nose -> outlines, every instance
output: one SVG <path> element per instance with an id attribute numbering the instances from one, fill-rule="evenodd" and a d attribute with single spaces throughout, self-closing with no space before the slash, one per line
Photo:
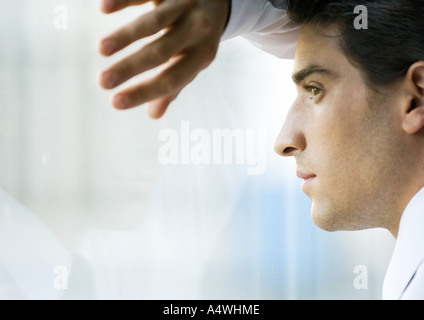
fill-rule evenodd
<path id="1" fill-rule="evenodd" d="M 285 121 L 283 126 L 275 142 L 274 149 L 276 153 L 282 156 L 296 156 L 296 154 L 305 150 L 306 148 L 306 138 L 302 129 L 302 120 L 299 112 L 296 112 L 294 105 L 290 110 Z"/>

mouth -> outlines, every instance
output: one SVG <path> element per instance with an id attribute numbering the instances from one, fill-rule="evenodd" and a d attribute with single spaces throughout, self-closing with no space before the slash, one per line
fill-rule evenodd
<path id="1" fill-rule="evenodd" d="M 301 179 L 303 180 L 302 186 L 301 187 L 302 191 L 306 193 L 306 191 L 309 185 L 314 181 L 317 176 L 315 174 L 311 173 L 303 172 L 299 169 L 297 171 L 297 176 Z"/>

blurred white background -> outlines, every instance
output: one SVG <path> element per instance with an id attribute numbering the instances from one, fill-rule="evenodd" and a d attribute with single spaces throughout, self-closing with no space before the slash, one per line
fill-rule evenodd
<path id="1" fill-rule="evenodd" d="M 103 299 L 380 299 L 382 282 L 395 243 L 386 230 L 326 233 L 314 226 L 309 215 L 310 200 L 301 193 L 293 160 L 280 158 L 273 151 L 273 144 L 296 93 L 291 81 L 292 61 L 280 60 L 262 52 L 241 38 L 224 42 L 214 63 L 183 91 L 162 120 L 149 119 L 142 107 L 122 112 L 113 109 L 109 102 L 110 93 L 98 88 L 97 77 L 101 70 L 143 43 L 136 43 L 116 57 L 105 59 L 97 53 L 97 44 L 102 37 L 151 8 L 147 5 L 108 16 L 99 12 L 100 1 L 74 0 L 1 0 L 0 35 L 3 44 L 0 53 L 0 187 L 42 220 L 69 252 L 78 251 L 91 265 L 96 298 Z M 162 129 L 181 130 L 182 121 L 188 121 L 191 130 L 202 129 L 212 134 L 213 130 L 249 130 L 266 133 L 266 137 L 253 145 L 266 161 L 266 169 L 262 175 L 248 175 L 249 163 L 196 165 L 192 164 L 163 165 L 158 162 L 158 150 L 164 144 L 157 138 Z M 31 270 L 42 258 L 22 252 L 15 239 L 5 239 L 0 244 L 15 255 L 15 267 Z M 356 266 L 365 266 L 367 271 L 367 289 L 360 290 L 354 286 Z M 14 219 L 14 209 L 0 202 L 1 224 Z M 58 12 L 66 12 L 67 28 L 58 28 Z M 52 288 L 55 275 L 51 266 L 51 279 L 32 285 Z M 19 242 L 35 242 L 24 233 Z M 8 272 L 6 258 L 0 256 L 0 263 Z M 30 298 L 38 298 L 36 286 Z"/>

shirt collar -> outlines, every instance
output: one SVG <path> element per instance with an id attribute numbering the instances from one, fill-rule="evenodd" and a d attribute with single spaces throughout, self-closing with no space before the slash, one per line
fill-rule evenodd
<path id="1" fill-rule="evenodd" d="M 418 267 L 424 259 L 424 229 L 424 189 L 423 189 L 415 195 L 408 205 L 403 214 L 400 222 L 398 235 L 395 247 L 391 261 L 385 277 L 383 288 L 383 299 L 392 300 L 401 298 L 404 292 L 414 275 Z"/>
<path id="2" fill-rule="evenodd" d="M 58 299 L 62 296 L 63 292 L 60 288 L 55 288 L 55 278 L 59 274 L 55 274 L 55 270 L 66 270 L 70 270 L 70 255 L 66 249 L 48 227 L 44 224 L 42 220 L 21 204 L 12 197 L 0 189 L 0 262 L 11 276 L 24 294 L 27 299 L 37 299 L 47 300 Z"/>

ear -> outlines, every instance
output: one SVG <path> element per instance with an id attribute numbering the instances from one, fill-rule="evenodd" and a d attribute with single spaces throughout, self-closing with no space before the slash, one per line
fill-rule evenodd
<path id="1" fill-rule="evenodd" d="M 414 134 L 421 130 L 424 126 L 424 61 L 420 61 L 413 64 L 408 71 L 406 76 L 406 80 L 408 89 L 408 94 L 410 98 L 408 107 L 405 111 L 402 124 L 403 129 L 406 133 L 410 134 Z"/>

